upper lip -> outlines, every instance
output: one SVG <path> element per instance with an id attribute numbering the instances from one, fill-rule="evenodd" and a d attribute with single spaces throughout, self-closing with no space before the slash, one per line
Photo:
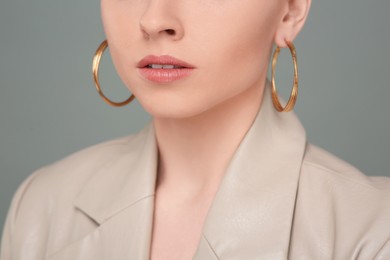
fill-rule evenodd
<path id="1" fill-rule="evenodd" d="M 171 56 L 167 55 L 156 56 L 154 55 L 149 55 L 147 56 L 146 56 L 138 62 L 137 67 L 139 68 L 143 68 L 149 65 L 153 64 L 157 64 L 174 65 L 183 67 L 188 68 L 194 68 L 194 66 L 188 63 Z"/>

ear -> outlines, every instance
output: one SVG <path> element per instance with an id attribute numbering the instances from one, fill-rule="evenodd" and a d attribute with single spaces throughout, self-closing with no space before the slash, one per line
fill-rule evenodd
<path id="1" fill-rule="evenodd" d="M 292 42 L 298 34 L 302 28 L 305 22 L 308 15 L 311 3 L 311 0 L 285 0 L 286 7 L 281 18 L 280 23 L 275 33 L 275 38 L 274 40 L 277 46 L 282 47 L 287 47 L 286 40 Z"/>

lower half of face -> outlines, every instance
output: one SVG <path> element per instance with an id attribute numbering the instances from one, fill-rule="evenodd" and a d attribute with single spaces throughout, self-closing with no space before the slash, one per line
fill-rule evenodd
<path id="1" fill-rule="evenodd" d="M 278 1 L 252 0 L 223 0 L 200 1 L 189 0 L 175 1 L 148 0 L 144 1 L 134 0 L 102 0 L 102 12 L 103 22 L 114 64 L 119 75 L 125 84 L 149 113 L 156 117 L 182 118 L 194 116 L 205 112 L 222 103 L 239 95 L 249 89 L 263 86 L 275 29 L 278 21 Z M 139 68 L 139 61 L 149 55 L 169 55 L 192 65 L 192 69 L 184 69 L 189 74 L 174 80 L 159 80 L 151 79 L 142 72 L 153 70 Z M 163 70 L 169 70 L 170 66 L 164 66 Z M 150 73 L 158 74 L 157 70 Z M 172 71 L 167 74 L 176 74 Z"/>

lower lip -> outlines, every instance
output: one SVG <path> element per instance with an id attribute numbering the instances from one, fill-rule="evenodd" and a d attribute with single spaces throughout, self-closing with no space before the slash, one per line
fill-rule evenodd
<path id="1" fill-rule="evenodd" d="M 158 83 L 168 83 L 176 81 L 184 78 L 190 76 L 194 69 L 192 68 L 170 69 L 160 69 L 144 68 L 140 68 L 139 70 L 141 75 L 147 79 L 148 80 Z"/>

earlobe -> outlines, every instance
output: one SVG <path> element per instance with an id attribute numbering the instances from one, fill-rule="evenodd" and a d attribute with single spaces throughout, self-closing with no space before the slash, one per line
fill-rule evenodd
<path id="1" fill-rule="evenodd" d="M 296 37 L 303 27 L 308 15 L 310 8 L 311 4 L 311 0 L 289 0 L 287 4 L 288 4 L 287 12 L 281 17 L 280 23 L 275 33 L 274 40 L 277 46 L 283 48 L 287 47 L 286 41 L 293 42 Z"/>

